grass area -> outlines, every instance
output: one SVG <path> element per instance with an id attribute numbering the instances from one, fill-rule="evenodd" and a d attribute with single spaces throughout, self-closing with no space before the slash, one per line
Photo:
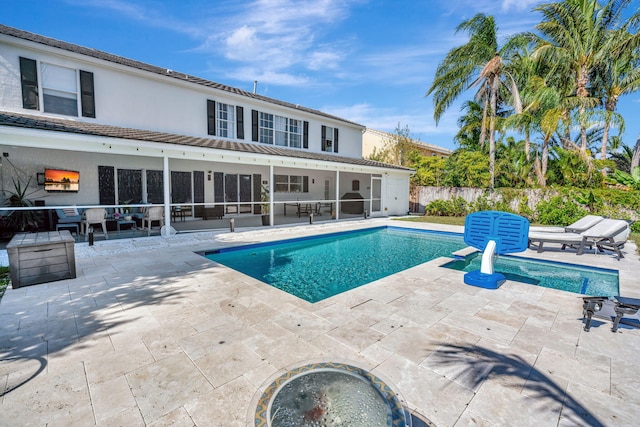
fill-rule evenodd
<path id="1" fill-rule="evenodd" d="M 394 219 L 400 221 L 421 222 L 432 223 L 452 225 L 457 225 L 464 226 L 465 222 L 465 217 L 457 217 L 435 216 L 429 216 L 425 215 L 423 216 L 415 216 L 398 218 Z"/>
<path id="2" fill-rule="evenodd" d="M 455 225 L 459 225 L 464 226 L 465 221 L 465 217 L 453 217 L 431 216 L 412 216 L 410 217 L 399 218 L 396 220 L 402 221 L 421 222 L 442 224 Z M 637 248 L 637 253 L 640 253 L 640 233 L 631 233 L 628 239 L 635 243 Z M 532 224 L 535 225 L 541 225 L 539 224 Z"/>
<path id="3" fill-rule="evenodd" d="M 10 281 L 9 267 L 5 266 L 0 266 L 0 301 Z"/>

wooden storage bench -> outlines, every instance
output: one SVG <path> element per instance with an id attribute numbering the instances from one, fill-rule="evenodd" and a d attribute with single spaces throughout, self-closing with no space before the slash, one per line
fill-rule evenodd
<path id="1" fill-rule="evenodd" d="M 76 277 L 75 255 L 74 246 L 75 241 L 68 230 L 59 231 L 18 234 L 14 236 L 6 248 L 8 253 L 12 284 L 13 289 L 20 287 Z"/>

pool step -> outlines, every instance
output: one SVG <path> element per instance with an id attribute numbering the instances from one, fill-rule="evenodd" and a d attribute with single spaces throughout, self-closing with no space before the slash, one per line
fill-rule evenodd
<path id="1" fill-rule="evenodd" d="M 480 252 L 479 250 L 473 247 L 469 246 L 470 247 L 467 247 L 452 253 L 452 256 L 459 259 L 466 259 L 476 255 Z"/>

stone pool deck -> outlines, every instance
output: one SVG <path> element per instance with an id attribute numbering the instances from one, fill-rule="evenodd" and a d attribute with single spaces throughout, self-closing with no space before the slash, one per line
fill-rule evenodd
<path id="1" fill-rule="evenodd" d="M 442 268 L 441 258 L 317 303 L 308 303 L 197 255 L 194 251 L 250 242 L 272 240 L 386 224 L 462 232 L 461 227 L 372 219 L 364 221 L 332 222 L 303 226 L 178 235 L 168 240 L 161 237 L 76 244 L 78 278 L 6 291 L 0 306 L 0 426 L 250 426 L 258 394 L 267 379 L 308 361 L 332 360 L 356 364 L 391 382 L 404 398 L 408 408 L 439 426 L 576 426 L 637 426 L 640 413 L 640 329 L 622 326 L 616 334 L 610 331 L 611 322 L 594 320 L 590 333 L 582 331 L 582 300 L 575 294 L 507 281 L 500 289 L 494 291 L 463 285 L 463 273 Z M 609 254 L 584 254 L 550 249 L 541 254 L 529 250 L 523 256 L 620 269 L 621 295 L 640 298 L 640 264 L 634 243 L 625 246 L 626 257 L 619 261 Z"/>

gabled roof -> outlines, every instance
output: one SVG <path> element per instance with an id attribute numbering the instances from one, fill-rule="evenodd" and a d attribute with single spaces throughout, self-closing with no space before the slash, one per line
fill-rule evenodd
<path id="1" fill-rule="evenodd" d="M 4 126 L 84 135 L 179 145 L 276 156 L 329 162 L 408 171 L 413 171 L 411 169 L 370 160 L 340 156 L 279 147 L 271 145 L 256 143 L 248 143 L 175 134 L 92 123 L 39 116 L 34 116 L 9 112 L 0 112 L 0 126 Z"/>
<path id="2" fill-rule="evenodd" d="M 0 24 L 0 34 L 3 34 L 36 43 L 60 49 L 98 59 L 133 68 L 215 89 L 254 99 L 324 117 L 353 125 L 364 129 L 363 125 L 313 109 L 263 96 L 225 85 L 176 71 L 144 63 L 98 50 L 77 45 Z"/>

